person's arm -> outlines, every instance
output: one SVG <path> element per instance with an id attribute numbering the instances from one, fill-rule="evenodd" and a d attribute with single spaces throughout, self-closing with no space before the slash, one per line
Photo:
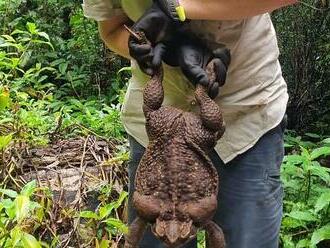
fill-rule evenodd
<path id="1" fill-rule="evenodd" d="M 241 19 L 269 12 L 282 7 L 293 4 L 299 2 L 296 0 L 229 0 L 231 1 L 225 0 L 179 0 L 180 4 L 182 5 L 185 10 L 186 16 L 189 19 L 216 20 L 230 20 Z"/>
<path id="2" fill-rule="evenodd" d="M 123 14 L 124 15 L 113 16 L 111 19 L 103 21 L 99 21 L 98 23 L 98 27 L 100 35 L 101 38 L 109 49 L 118 54 L 124 57 L 129 58 L 128 42 L 129 34 L 125 28 L 124 29 L 124 24 L 128 25 L 132 24 L 128 17 Z"/>

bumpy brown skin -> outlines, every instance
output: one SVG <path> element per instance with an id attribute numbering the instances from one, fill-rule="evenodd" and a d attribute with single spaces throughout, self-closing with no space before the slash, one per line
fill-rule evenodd
<path id="1" fill-rule="evenodd" d="M 138 216 L 131 225 L 126 239 L 125 248 L 137 248 L 147 224 L 151 224 L 152 232 L 168 247 L 179 247 L 196 236 L 197 228 L 204 228 L 207 233 L 208 248 L 220 248 L 225 246 L 222 230 L 212 221 L 213 216 L 217 207 L 218 177 L 216 170 L 207 155 L 210 150 L 214 148 L 216 142 L 223 134 L 225 130 L 221 112 L 217 104 L 209 98 L 203 86 L 196 86 L 195 97 L 200 107 L 200 115 L 180 110 L 172 107 L 162 106 L 164 95 L 162 84 L 163 72 L 161 68 L 146 85 L 143 96 L 144 100 L 143 110 L 146 118 L 146 128 L 149 139 L 149 144 L 142 158 L 138 168 L 135 181 L 136 191 L 133 196 L 133 200 Z M 213 62 L 211 61 L 207 68 L 210 80 L 215 80 L 213 73 Z"/>

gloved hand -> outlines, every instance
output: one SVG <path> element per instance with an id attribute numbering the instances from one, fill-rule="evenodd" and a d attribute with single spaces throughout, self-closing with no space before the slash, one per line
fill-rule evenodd
<path id="1" fill-rule="evenodd" d="M 154 58 L 152 62 L 154 68 L 155 68 L 161 65 L 162 60 L 167 64 L 171 66 L 179 66 L 186 77 L 194 84 L 201 84 L 207 87 L 209 96 L 213 99 L 218 95 L 220 86 L 223 86 L 226 80 L 227 70 L 231 60 L 230 51 L 226 48 L 220 48 L 214 51 L 212 51 L 206 47 L 200 39 L 190 34 L 181 32 L 176 32 L 171 40 L 157 45 L 154 50 Z M 205 69 L 207 65 L 214 58 L 214 68 L 215 80 L 211 80 L 208 76 Z"/>
<path id="2" fill-rule="evenodd" d="M 182 19 L 181 21 L 176 8 L 180 5 L 179 4 L 178 0 L 154 0 L 152 1 L 158 4 L 158 5 L 162 10 L 165 13 L 172 19 L 177 22 L 183 21 Z"/>
<path id="3" fill-rule="evenodd" d="M 136 60 L 141 70 L 148 75 L 152 75 L 153 71 L 152 63 L 151 63 L 154 57 L 154 48 L 157 43 L 165 40 L 172 35 L 176 25 L 179 25 L 174 21 L 167 15 L 161 10 L 157 3 L 154 3 L 139 20 L 132 26 L 132 31 L 137 32 L 143 32 L 150 43 L 146 44 L 142 44 L 134 35 L 130 35 L 128 44 L 129 48 L 129 52 L 132 58 Z"/>

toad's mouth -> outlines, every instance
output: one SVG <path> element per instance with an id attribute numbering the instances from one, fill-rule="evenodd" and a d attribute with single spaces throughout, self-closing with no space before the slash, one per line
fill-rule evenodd
<path id="1" fill-rule="evenodd" d="M 195 237 L 197 233 L 197 229 L 193 224 L 192 220 L 184 222 L 183 222 L 176 220 L 161 220 L 157 217 L 156 223 L 153 224 L 151 229 L 155 236 L 160 239 L 160 240 L 166 244 L 166 247 L 180 247 L 188 242 Z"/>

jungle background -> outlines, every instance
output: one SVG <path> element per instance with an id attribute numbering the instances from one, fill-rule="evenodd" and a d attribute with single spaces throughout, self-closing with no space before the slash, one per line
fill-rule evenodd
<path id="1" fill-rule="evenodd" d="M 108 51 L 99 39 L 96 22 L 84 18 L 80 0 L 0 0 L 0 247 L 22 247 L 26 248 L 53 247 L 121 247 L 126 232 L 127 180 L 126 168 L 129 155 L 125 132 L 120 119 L 120 109 L 130 74 L 129 62 Z M 320 247 L 330 247 L 330 64 L 330 20 L 329 1 L 306 0 L 298 5 L 275 11 L 272 16 L 278 35 L 283 73 L 289 87 L 290 99 L 288 107 L 288 128 L 285 134 L 286 155 L 282 165 L 281 174 L 285 192 L 284 205 L 284 216 L 281 229 L 281 247 L 287 248 Z M 201 231 L 198 236 L 200 247 L 204 247 L 204 235 Z"/>

